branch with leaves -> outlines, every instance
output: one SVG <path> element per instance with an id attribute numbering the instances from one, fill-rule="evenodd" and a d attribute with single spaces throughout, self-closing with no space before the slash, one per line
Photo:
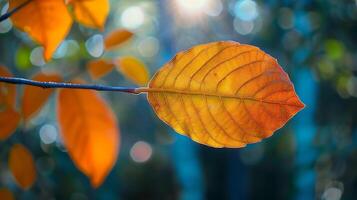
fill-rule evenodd
<path id="1" fill-rule="evenodd" d="M 129 88 L 87 84 L 46 82 L 17 78 L 0 77 L 0 81 L 13 84 L 22 84 L 46 88 L 60 88 L 87 89 L 101 91 L 110 91 L 137 94 L 144 92 L 148 93 L 148 100 L 160 118 L 171 126 L 178 132 L 188 136 L 203 144 L 215 147 L 242 147 L 249 143 L 257 142 L 270 135 L 284 124 L 295 114 L 304 107 L 296 95 L 293 87 L 287 75 L 273 58 L 254 46 L 244 45 L 234 42 L 218 42 L 197 46 L 185 52 L 180 53 L 160 70 L 155 75 L 146 88 Z M 215 122 L 215 126 L 220 127 L 220 131 L 214 134 L 204 128 L 203 114 Z M 232 125 L 237 126 L 232 133 L 229 125 L 220 124 L 219 116 L 223 114 L 231 117 Z M 241 124 L 237 122 L 237 113 L 249 116 L 254 123 Z M 196 121 L 187 120 L 194 111 L 201 111 L 196 114 Z M 202 53 L 209 50 L 216 52 L 211 56 L 206 56 Z M 186 112 L 179 112 L 183 107 L 191 110 Z M 204 138 L 199 137 L 203 132 L 207 132 Z M 254 130 L 253 134 L 244 130 Z M 200 124 L 199 128 L 194 126 Z M 230 56 L 223 56 L 229 53 Z"/>
<path id="2" fill-rule="evenodd" d="M 25 1 L 18 5 L 18 6 L 13 8 L 13 9 L 6 13 L 0 16 L 0 22 L 1 22 L 7 19 L 13 15 L 15 13 L 19 11 L 24 7 L 29 4 L 32 0 L 28 0 L 26 1 Z"/>
<path id="3" fill-rule="evenodd" d="M 78 79 L 63 82 L 61 75 L 37 73 L 32 79 L 16 78 L 4 67 L 0 67 L 0 139 L 4 140 L 14 132 L 22 120 L 26 123 L 41 109 L 51 95 L 56 91 L 57 116 L 58 124 L 64 144 L 76 166 L 89 178 L 94 188 L 100 186 L 116 162 L 120 144 L 118 123 L 114 113 L 108 104 L 96 91 L 124 92 L 131 94 L 145 93 L 149 103 L 158 117 L 180 134 L 184 135 L 201 144 L 216 148 L 240 148 L 269 137 L 277 130 L 283 126 L 304 107 L 296 93 L 288 76 L 275 59 L 255 46 L 240 44 L 233 41 L 222 41 L 195 46 L 188 50 L 179 53 L 156 73 L 150 81 L 148 71 L 143 63 L 134 57 L 126 56 L 111 60 L 101 58 L 88 63 L 87 70 L 92 79 L 99 79 L 110 72 L 115 68 L 126 77 L 141 87 L 134 88 L 88 84 Z M 14 25 L 26 31 L 45 48 L 44 57 L 48 61 L 59 44 L 66 36 L 72 24 L 72 18 L 63 0 L 43 1 L 34 0 L 30 1 L 12 0 L 9 5 L 11 10 L 21 10 L 21 12 L 13 12 L 11 18 Z M 72 6 L 77 21 L 88 27 L 102 29 L 110 7 L 106 2 L 72 0 L 66 2 Z M 108 34 L 104 41 L 105 50 L 109 51 L 125 42 L 134 35 L 130 31 L 119 29 Z M 25 85 L 20 113 L 15 107 L 16 90 L 15 84 Z M 35 8 L 45 11 L 47 20 L 38 20 L 38 13 L 32 13 L 31 18 L 27 14 Z M 20 184 L 22 188 L 29 188 L 35 179 L 31 178 L 30 181 Z M 33 165 L 31 155 L 22 166 Z M 29 153 L 18 145 L 16 151 Z M 41 21 L 41 27 L 33 23 Z M 58 22 L 54 26 L 53 21 Z M 84 151 L 89 153 L 82 155 Z"/>
<path id="4" fill-rule="evenodd" d="M 0 22 L 10 17 L 14 25 L 20 29 L 28 33 L 30 37 L 44 47 L 44 57 L 46 61 L 49 61 L 57 48 L 62 41 L 68 34 L 73 22 L 72 15 L 74 16 L 74 20 L 90 28 L 95 28 L 100 30 L 104 30 L 104 26 L 110 9 L 109 0 L 93 0 L 89 1 L 75 0 L 67 0 L 66 2 L 62 0 L 53 0 L 49 1 L 35 0 L 12 0 L 8 2 L 10 11 L 2 16 Z M 72 7 L 73 13 L 70 13 L 68 6 Z"/>
<path id="5" fill-rule="evenodd" d="M 293 116 L 304 107 L 296 94 L 288 76 L 279 65 L 276 60 L 256 47 L 229 41 L 211 43 L 197 46 L 187 51 L 178 53 L 172 60 L 156 73 L 146 88 L 131 88 L 84 84 L 79 81 L 72 83 L 53 82 L 53 77 L 44 82 L 45 78 L 34 80 L 1 77 L 0 81 L 13 84 L 24 84 L 44 88 L 66 88 L 59 90 L 58 101 L 58 113 L 59 125 L 67 150 L 81 170 L 89 164 L 80 162 L 82 155 L 77 154 L 78 148 L 73 148 L 73 145 L 85 147 L 89 146 L 76 142 L 74 130 L 87 128 L 83 127 L 71 128 L 84 123 L 75 123 L 82 116 L 94 116 L 80 112 L 84 110 L 99 114 L 102 118 L 88 121 L 99 123 L 97 128 L 92 123 L 89 132 L 97 131 L 102 132 L 100 138 L 105 138 L 105 155 L 112 155 L 112 159 L 103 170 L 99 170 L 92 166 L 83 172 L 90 177 L 94 186 L 98 186 L 113 165 L 116 155 L 118 143 L 112 139 L 116 134 L 116 128 L 114 115 L 100 97 L 94 91 L 74 90 L 70 89 L 82 89 L 124 92 L 135 94 L 146 92 L 150 104 L 159 118 L 170 126 L 177 132 L 188 137 L 199 143 L 218 148 L 224 147 L 235 148 L 243 147 L 247 144 L 254 143 L 271 136 L 273 132 L 280 128 Z M 39 96 L 42 91 L 37 90 L 30 93 Z M 104 146 L 98 145 L 97 151 L 103 151 Z M 96 102 L 94 106 L 87 102 Z M 89 159 L 98 159 L 93 156 Z M 84 107 L 81 109 L 74 109 L 78 107 Z M 91 162 L 93 166 L 97 162 Z M 73 102 L 77 102 L 74 107 Z M 103 130 L 111 130 L 107 132 Z"/>

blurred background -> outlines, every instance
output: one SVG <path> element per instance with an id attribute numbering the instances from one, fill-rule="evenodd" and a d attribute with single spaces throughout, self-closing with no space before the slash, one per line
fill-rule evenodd
<path id="1" fill-rule="evenodd" d="M 119 121 L 121 133 L 121 147 L 117 163 L 102 186 L 95 190 L 91 188 L 88 180 L 74 165 L 63 146 L 56 123 L 54 94 L 41 112 L 28 126 L 20 128 L 7 140 L 0 143 L 0 187 L 8 187 L 18 199 L 64 199 L 75 200 L 98 199 L 177 199 L 187 200 L 214 199 L 321 199 L 332 200 L 357 198 L 357 1 L 353 0 L 165 0 L 112 0 L 110 15 L 104 32 L 89 29 L 77 24 L 73 26 L 70 34 L 57 50 L 52 62 L 45 63 L 42 57 L 42 48 L 37 45 L 24 33 L 13 27 L 10 19 L 0 23 L 0 62 L 18 77 L 30 77 L 37 72 L 60 71 L 64 77 L 84 71 L 86 62 L 99 57 L 110 58 L 127 55 L 137 56 L 149 67 L 151 75 L 179 51 L 198 44 L 221 40 L 229 40 L 256 45 L 277 59 L 290 76 L 298 94 L 306 105 L 305 109 L 297 115 L 283 128 L 279 130 L 270 138 L 242 149 L 215 149 L 200 145 L 176 133 L 157 118 L 147 102 L 145 95 L 136 96 L 111 92 L 101 92 L 116 113 Z M 7 166 L 8 151 L 12 144 L 20 142 L 30 149 L 35 159 L 38 175 L 35 186 L 24 192 L 16 186 Z M 135 38 L 117 51 L 103 54 L 103 35 L 118 28 L 125 28 L 135 32 Z M 95 83 L 110 85 L 135 86 L 117 73 L 112 73 Z M 6 0 L 0 0 L 0 10 L 3 15 L 9 6 Z"/>

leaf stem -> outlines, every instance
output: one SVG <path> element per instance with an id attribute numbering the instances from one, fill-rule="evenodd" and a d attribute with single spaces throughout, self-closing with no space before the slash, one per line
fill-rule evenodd
<path id="1" fill-rule="evenodd" d="M 141 88 L 137 88 L 124 87 L 114 86 L 109 86 L 93 84 L 79 84 L 75 83 L 57 82 L 44 82 L 26 79 L 22 78 L 10 77 L 0 77 L 0 82 L 23 85 L 29 85 L 44 88 L 44 89 L 51 88 L 67 88 L 80 89 L 84 89 L 102 91 L 112 91 L 128 93 L 135 94 L 139 94 L 143 92 L 145 91 L 143 91 L 137 90 Z"/>
<path id="2" fill-rule="evenodd" d="M 7 19 L 12 15 L 18 11 L 22 8 L 26 6 L 26 5 L 32 1 L 33 0 L 28 0 L 24 2 L 17 7 L 16 7 L 10 11 L 0 16 L 0 22 L 1 22 Z"/>

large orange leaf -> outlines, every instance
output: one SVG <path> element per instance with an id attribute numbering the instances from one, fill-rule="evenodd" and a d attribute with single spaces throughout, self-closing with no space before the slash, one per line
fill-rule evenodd
<path id="1" fill-rule="evenodd" d="M 16 86 L 12 84 L 0 83 L 0 104 L 7 104 L 13 106 L 15 105 L 16 95 Z M 0 66 L 0 76 L 5 77 L 12 77 L 12 75 L 6 67 L 2 66 Z"/>
<path id="2" fill-rule="evenodd" d="M 86 175 L 90 178 L 92 186 L 97 187 L 102 183 L 116 162 L 119 144 L 119 131 L 117 125 L 116 118 L 114 114 L 103 99 L 94 91 L 90 91 L 70 89 L 61 89 L 58 96 L 58 117 L 59 125 L 63 140 L 65 145 L 68 150 L 69 154 L 77 167 Z"/>
<path id="3" fill-rule="evenodd" d="M 133 37 L 133 33 L 132 32 L 125 29 L 118 29 L 111 32 L 105 37 L 104 41 L 105 49 L 108 51 L 113 49 L 121 45 Z"/>
<path id="4" fill-rule="evenodd" d="M 21 29 L 29 34 L 34 40 L 43 45 L 45 49 L 44 54 L 44 59 L 49 60 L 56 49 L 63 39 L 65 38 L 69 31 L 72 23 L 72 19 L 63 0 L 33 0 L 25 6 L 20 10 L 12 15 L 11 18 L 15 26 Z M 22 4 L 28 0 L 9 0 L 9 8 L 10 10 L 15 8 Z"/>
<path id="5" fill-rule="evenodd" d="M 121 57 L 117 59 L 116 58 L 115 64 L 117 65 L 117 69 L 127 78 L 135 83 L 139 85 L 146 85 L 149 80 L 149 73 L 146 67 L 146 65 L 136 58 L 131 56 L 127 56 L 125 57 Z"/>
<path id="6" fill-rule="evenodd" d="M 0 191 L 0 199 L 3 200 L 15 200 L 14 196 L 11 191 L 5 188 L 1 188 Z"/>
<path id="7" fill-rule="evenodd" d="M 104 29 L 104 27 L 110 8 L 109 1 L 107 0 L 67 0 L 68 3 L 72 4 L 74 9 L 74 13 L 76 20 L 86 26 L 93 28 Z"/>
<path id="8" fill-rule="evenodd" d="M 42 107 L 47 101 L 49 97 L 52 93 L 55 90 L 49 88 L 45 89 L 33 86 L 26 85 L 24 88 L 24 94 L 22 100 L 22 114 L 24 118 L 25 122 L 31 119 Z M 62 80 L 60 76 L 56 74 L 49 74 L 37 73 L 32 79 L 37 81 L 52 82 L 59 82 Z"/>
<path id="9" fill-rule="evenodd" d="M 90 75 L 93 79 L 98 79 L 104 76 L 110 72 L 111 72 L 114 67 L 114 64 L 110 61 L 103 59 L 99 59 L 97 60 L 93 60 L 88 62 L 87 65 L 87 69 Z"/>
<path id="10" fill-rule="evenodd" d="M 148 92 L 148 99 L 159 118 L 175 129 L 179 133 L 187 136 L 199 143 L 214 147 L 243 147 L 247 144 L 257 142 L 272 135 L 274 131 L 280 128 L 293 116 L 305 106 L 299 99 L 288 76 L 279 65 L 276 60 L 256 47 L 228 41 L 211 43 L 194 47 L 187 51 L 179 53 L 176 57 L 157 72 L 149 84 L 149 88 L 138 89 L 137 92 Z"/>
<path id="11" fill-rule="evenodd" d="M 35 165 L 31 152 L 24 146 L 20 144 L 16 144 L 14 145 L 13 145 L 10 151 L 9 160 L 9 167 L 17 183 L 21 188 L 26 189 L 30 188 L 32 186 L 36 179 L 37 174 L 36 173 Z"/>

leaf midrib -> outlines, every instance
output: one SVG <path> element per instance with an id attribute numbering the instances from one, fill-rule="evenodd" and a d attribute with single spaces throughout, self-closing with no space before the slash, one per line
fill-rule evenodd
<path id="1" fill-rule="evenodd" d="M 284 103 L 285 102 L 271 101 L 262 99 L 258 99 L 253 97 L 247 97 L 234 95 L 220 94 L 202 91 L 187 91 L 174 89 L 160 88 L 151 88 L 143 87 L 145 88 L 140 88 L 136 89 L 137 94 L 138 93 L 151 93 L 149 92 L 158 93 L 168 93 L 189 95 L 208 96 L 220 98 L 227 98 L 243 100 L 259 102 L 269 104 L 282 105 L 287 106 L 298 107 L 302 107 L 302 106 L 294 104 Z"/>

